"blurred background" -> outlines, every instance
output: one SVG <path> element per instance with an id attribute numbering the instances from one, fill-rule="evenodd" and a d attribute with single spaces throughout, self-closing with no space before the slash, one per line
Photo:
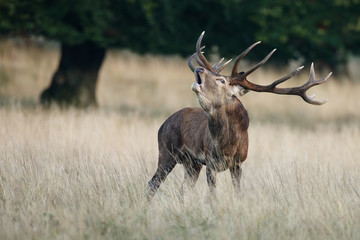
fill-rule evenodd
<path id="1" fill-rule="evenodd" d="M 360 113 L 359 109 L 360 79 L 360 0 L 350 0 L 144 0 L 0 0 L 0 239 L 360 239 L 360 163 Z M 212 65 L 223 56 L 226 60 L 235 57 L 256 41 L 262 41 L 239 64 L 240 71 L 245 71 L 261 60 L 273 49 L 277 50 L 268 62 L 249 76 L 247 80 L 261 84 L 269 84 L 304 64 L 304 69 L 281 86 L 300 86 L 308 80 L 310 64 L 314 61 L 316 80 L 334 72 L 327 82 L 308 90 L 308 95 L 316 94 L 315 100 L 330 99 L 325 105 L 317 106 L 308 104 L 299 97 L 250 92 L 240 99 L 250 115 L 248 160 L 243 164 L 242 193 L 241 202 L 233 197 L 230 173 L 218 174 L 219 205 L 215 207 L 207 203 L 208 188 L 204 169 L 188 204 L 180 204 L 177 193 L 183 179 L 183 169 L 178 165 L 162 185 L 151 206 L 146 201 L 146 187 L 157 166 L 157 131 L 167 116 L 184 107 L 200 107 L 191 87 L 195 79 L 186 62 L 195 51 L 195 44 L 202 31 L 206 31 L 202 44 L 206 46 L 204 54 Z M 228 75 L 233 67 L 231 63 L 222 73 Z"/>
<path id="2" fill-rule="evenodd" d="M 182 1 L 154 0 L 80 0 L 76 1 L 64 0 L 37 0 L 33 1 L 13 0 L 1 1 L 0 2 L 0 98 L 2 103 L 16 100 L 26 104 L 40 104 L 48 105 L 54 102 L 64 106 L 86 107 L 93 106 L 118 109 L 124 112 L 138 112 L 143 114 L 158 115 L 170 113 L 182 106 L 197 105 L 194 95 L 189 89 L 194 78 L 186 63 L 187 58 L 195 51 L 195 43 L 201 32 L 206 31 L 203 44 L 207 46 L 204 53 L 211 62 L 218 61 L 219 57 L 233 58 L 253 43 L 260 40 L 262 44 L 256 47 L 240 65 L 244 70 L 260 60 L 274 48 L 278 48 L 276 52 L 264 67 L 251 76 L 253 81 L 268 83 L 274 81 L 298 66 L 305 65 L 305 69 L 295 81 L 306 81 L 311 62 L 315 62 L 315 70 L 320 79 L 332 70 L 334 75 L 330 78 L 332 88 L 328 87 L 324 90 L 316 90 L 325 97 L 335 91 L 343 92 L 343 96 L 356 95 L 360 76 L 360 60 L 359 56 L 360 36 L 360 28 L 359 1 L 347 0 L 318 1 L 218 0 L 186 0 Z M 338 105 L 351 104 L 351 100 L 344 99 Z M 274 102 L 285 99 L 278 96 Z M 266 97 L 259 105 L 267 102 Z"/>

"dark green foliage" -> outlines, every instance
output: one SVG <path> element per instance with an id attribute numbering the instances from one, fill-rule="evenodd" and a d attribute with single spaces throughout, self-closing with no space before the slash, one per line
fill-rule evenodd
<path id="1" fill-rule="evenodd" d="M 297 58 L 302 57 L 308 61 L 320 61 L 329 64 L 332 68 L 337 64 L 341 64 L 346 62 L 349 53 L 359 54 L 359 50 L 358 46 L 360 42 L 360 1 L 345 1 L 341 0 L 325 1 L 320 0 L 302 1 L 291 1 L 289 0 L 273 2 L 275 1 L 263 1 L 259 11 L 260 14 L 256 17 L 255 21 L 259 27 L 259 31 L 255 34 L 257 38 L 274 47 L 281 45 L 280 54 L 277 55 L 279 60 L 290 58 Z"/>
<path id="2" fill-rule="evenodd" d="M 249 58 L 260 59 L 273 48 L 278 48 L 277 53 L 273 56 L 274 62 L 285 62 L 291 59 L 297 59 L 302 57 L 308 61 L 322 62 L 331 66 L 341 63 L 345 63 L 350 53 L 359 54 L 360 36 L 360 0 L 318 0 L 300 1 L 284 0 L 280 1 L 268 0 L 251 1 L 247 0 L 184 0 L 180 1 L 164 0 L 36 0 L 29 1 L 23 0 L 0 0 L 0 31 L 3 35 L 11 33 L 24 34 L 28 33 L 41 35 L 58 40 L 68 45 L 79 45 L 85 42 L 92 42 L 101 47 L 107 48 L 111 47 L 128 48 L 141 53 L 150 52 L 154 53 L 190 55 L 194 50 L 194 44 L 198 36 L 203 30 L 207 31 L 205 42 L 208 46 L 218 44 L 220 53 L 226 57 L 232 57 L 257 40 L 261 40 L 263 45 L 250 54 Z"/>

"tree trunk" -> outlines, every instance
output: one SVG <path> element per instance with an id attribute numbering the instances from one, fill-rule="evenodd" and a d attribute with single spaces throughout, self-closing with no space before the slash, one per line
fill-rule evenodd
<path id="1" fill-rule="evenodd" d="M 80 45 L 70 46 L 63 43 L 61 47 L 61 57 L 59 66 L 53 76 L 50 86 L 41 93 L 41 103 L 46 106 L 50 105 L 52 103 L 56 103 L 62 106 L 68 106 L 70 105 L 82 108 L 97 105 L 96 96 L 96 86 L 98 75 L 98 73 L 105 55 L 105 48 L 100 47 L 92 43 L 87 42 Z"/>

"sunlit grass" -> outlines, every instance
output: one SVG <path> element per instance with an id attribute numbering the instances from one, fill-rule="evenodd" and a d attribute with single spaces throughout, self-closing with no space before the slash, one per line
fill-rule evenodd
<path id="1" fill-rule="evenodd" d="M 312 90 L 319 98 L 327 97 L 330 101 L 321 107 L 310 106 L 299 98 L 253 93 L 246 94 L 243 101 L 251 118 L 249 132 L 250 142 L 248 158 L 243 165 L 242 194 L 240 200 L 234 197 L 229 172 L 218 174 L 218 202 L 212 206 L 208 201 L 208 191 L 204 169 L 193 192 L 188 193 L 184 204 L 180 203 L 177 195 L 183 176 L 182 166 L 178 164 L 163 184 L 151 204 L 146 202 L 146 185 L 157 167 L 157 130 L 168 115 L 184 106 L 197 106 L 196 98 L 190 88 L 193 77 L 186 65 L 186 60 L 174 57 L 142 57 L 126 52 L 109 52 L 102 69 L 98 87 L 99 109 L 79 111 L 74 109 L 62 110 L 55 107 L 45 111 L 37 105 L 38 94 L 49 82 L 52 72 L 56 67 L 58 54 L 56 49 L 27 49 L 9 47 L 3 49 L 0 69 L 10 79 L 0 85 L 0 239 L 237 239 L 360 239 L 360 148 L 360 114 L 358 106 L 359 86 L 351 83 L 337 83 L 331 78 L 328 83 Z M 263 82 L 274 80 L 286 74 L 264 69 L 253 75 L 254 81 Z M 298 84 L 307 78 L 307 70 L 291 83 Z"/>

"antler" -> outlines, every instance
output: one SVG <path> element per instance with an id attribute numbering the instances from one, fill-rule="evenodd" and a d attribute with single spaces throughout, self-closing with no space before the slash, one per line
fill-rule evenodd
<path id="1" fill-rule="evenodd" d="M 212 66 L 209 63 L 203 54 L 202 50 L 206 47 L 205 46 L 201 47 L 201 42 L 203 37 L 205 33 L 205 31 L 204 30 L 198 39 L 196 45 L 196 51 L 188 60 L 188 64 L 191 70 L 194 72 L 195 68 L 192 64 L 193 59 L 195 58 L 197 63 L 202 67 L 203 67 L 210 71 L 214 72 L 219 73 L 230 63 L 232 59 L 229 60 L 220 66 L 219 66 L 222 62 L 225 59 L 223 58 Z"/>
<path id="2" fill-rule="evenodd" d="M 289 88 L 279 88 L 276 86 L 282 83 L 294 76 L 303 68 L 303 66 L 299 67 L 292 72 L 286 76 L 282 78 L 275 81 L 269 85 L 264 86 L 255 84 L 247 80 L 246 77 L 260 67 L 269 59 L 276 49 L 273 50 L 260 62 L 247 71 L 238 73 L 237 68 L 240 60 L 255 46 L 261 42 L 256 42 L 247 49 L 241 54 L 237 58 L 234 65 L 231 76 L 231 80 L 230 84 L 235 85 L 239 85 L 249 90 L 260 92 L 268 92 L 278 94 L 293 95 L 297 95 L 303 98 L 303 100 L 310 104 L 319 105 L 326 103 L 329 100 L 327 99 L 320 101 L 313 100 L 315 95 L 309 96 L 306 95 L 306 91 L 312 87 L 323 83 L 329 78 L 332 73 L 330 72 L 327 76 L 320 80 L 315 80 L 315 75 L 313 63 L 311 65 L 309 78 L 307 82 L 301 86 L 297 87 Z"/>

